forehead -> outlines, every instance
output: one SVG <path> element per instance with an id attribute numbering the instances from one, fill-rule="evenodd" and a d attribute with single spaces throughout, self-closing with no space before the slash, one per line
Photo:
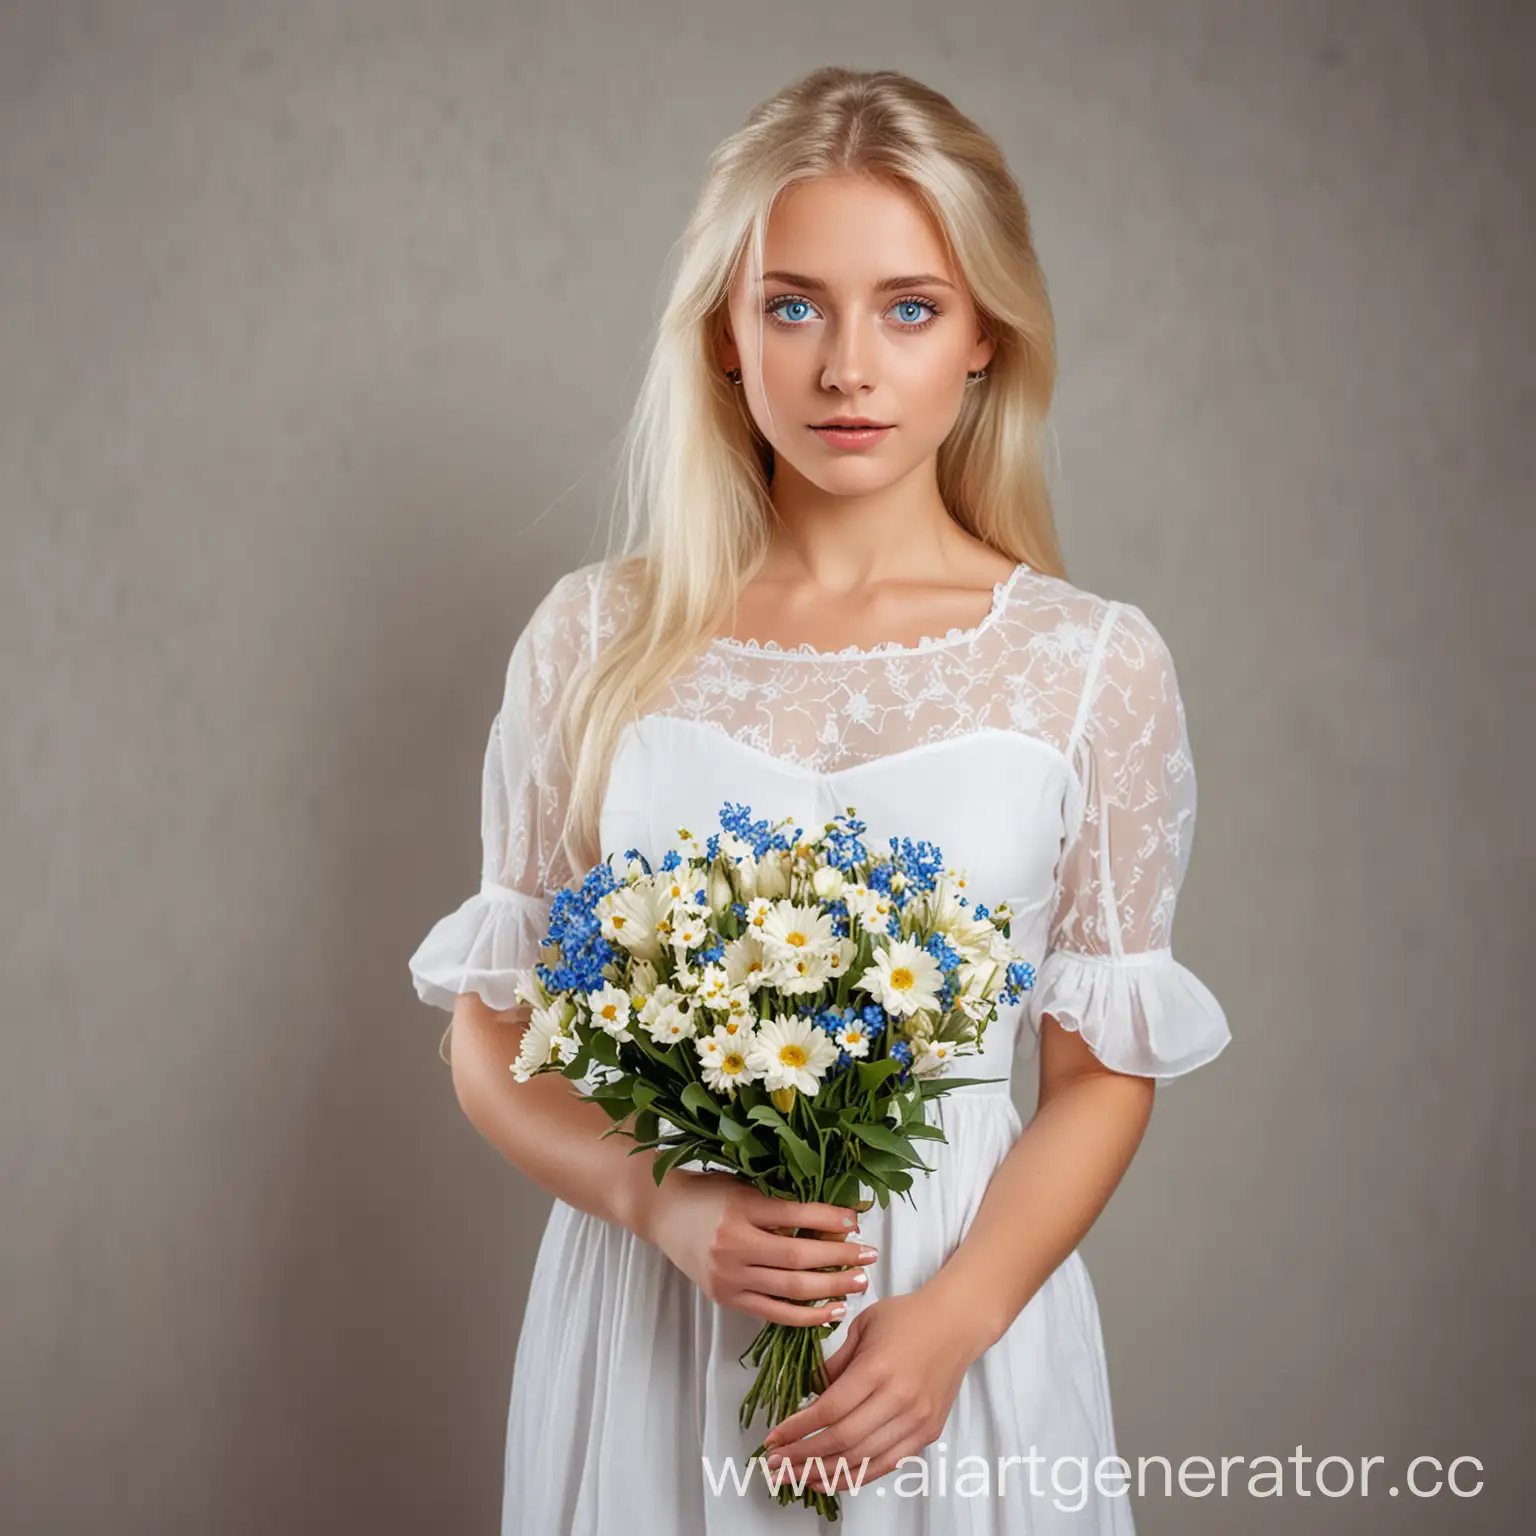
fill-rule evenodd
<path id="1" fill-rule="evenodd" d="M 820 279 L 831 286 L 852 289 L 866 288 L 895 273 L 928 272 L 955 280 L 941 234 L 928 213 L 908 190 L 866 177 L 820 177 L 785 188 L 771 209 L 765 234 L 763 270 L 786 269 Z"/>

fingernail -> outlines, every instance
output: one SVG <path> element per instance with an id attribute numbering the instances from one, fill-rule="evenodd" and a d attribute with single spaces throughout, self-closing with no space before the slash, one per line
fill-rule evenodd
<path id="1" fill-rule="evenodd" d="M 877 1251 L 871 1248 L 861 1247 L 858 1252 L 858 1261 L 864 1264 L 873 1263 L 878 1256 Z"/>
<path id="2" fill-rule="evenodd" d="M 842 1303 L 835 1303 L 829 1309 L 831 1316 L 838 1318 L 842 1317 L 846 1311 L 846 1305 Z"/>
<path id="3" fill-rule="evenodd" d="M 854 1224 L 854 1218 L 850 1215 L 844 1215 L 843 1220 L 843 1226 L 851 1228 Z"/>
<path id="4" fill-rule="evenodd" d="M 854 1275 L 854 1283 L 861 1287 L 867 1286 L 868 1281 L 868 1277 L 862 1270 Z"/>

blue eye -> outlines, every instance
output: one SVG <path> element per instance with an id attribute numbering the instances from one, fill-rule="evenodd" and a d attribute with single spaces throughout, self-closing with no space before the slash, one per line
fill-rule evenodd
<path id="1" fill-rule="evenodd" d="M 913 298 L 899 300 L 893 308 L 898 311 L 928 310 L 937 315 L 936 307 L 927 301 Z M 923 317 L 909 313 L 902 317 L 909 321 L 919 321 Z"/>
<path id="2" fill-rule="evenodd" d="M 786 318 L 779 311 L 789 309 L 804 311 L 812 308 L 808 300 L 793 296 L 787 296 L 769 303 L 768 313 L 782 320 Z M 790 324 L 796 324 L 806 317 L 802 313 L 786 320 Z"/>

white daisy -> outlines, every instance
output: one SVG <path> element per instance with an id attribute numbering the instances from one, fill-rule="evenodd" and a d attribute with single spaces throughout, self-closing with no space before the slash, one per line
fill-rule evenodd
<path id="1" fill-rule="evenodd" d="M 837 1048 L 823 1030 L 806 1018 L 781 1014 L 761 1024 L 746 1053 L 748 1065 L 759 1074 L 770 1091 L 793 1087 L 808 1095 L 815 1095 L 824 1072 L 837 1061 Z"/>
<path id="2" fill-rule="evenodd" d="M 671 939 L 673 944 L 685 950 L 694 949 L 705 943 L 709 932 L 707 920 L 708 914 L 704 908 L 692 904 L 685 906 L 680 904 L 673 909 Z"/>
<path id="3" fill-rule="evenodd" d="M 858 952 L 858 944 L 851 938 L 843 937 L 838 939 L 836 945 L 826 958 L 827 973 L 830 978 L 836 978 L 844 975 Z"/>
<path id="4" fill-rule="evenodd" d="M 738 1042 L 721 1046 L 710 1056 L 701 1060 L 701 1070 L 704 1082 L 713 1092 L 724 1094 L 742 1085 L 756 1080 L 757 1075 L 749 1063 L 748 1054 Z"/>
<path id="5" fill-rule="evenodd" d="M 854 983 L 854 987 L 869 991 L 888 1012 L 900 1017 L 907 1017 L 924 1008 L 936 1008 L 945 976 L 937 960 L 920 946 L 910 941 L 897 940 L 875 951 L 871 963 Z"/>
<path id="6" fill-rule="evenodd" d="M 769 960 L 777 962 L 824 956 L 835 946 L 837 936 L 833 929 L 831 916 L 815 905 L 800 905 L 787 901 L 776 902 L 759 930 L 765 953 Z"/>
<path id="7" fill-rule="evenodd" d="M 676 1003 L 669 1003 L 659 1010 L 655 1018 L 645 1022 L 644 1026 L 653 1040 L 662 1045 L 671 1044 L 694 1038 L 697 1032 L 694 1012 Z"/>
<path id="8" fill-rule="evenodd" d="M 516 1082 L 523 1083 L 549 1063 L 556 1038 L 561 1028 L 557 1009 L 539 1008 L 533 1011 L 529 1023 L 522 1036 L 519 1051 L 511 1067 Z"/>
<path id="9" fill-rule="evenodd" d="M 685 864 L 658 873 L 653 879 L 657 891 L 669 906 L 680 902 L 697 905 L 697 894 L 707 888 L 707 872 L 702 868 Z"/>
<path id="10" fill-rule="evenodd" d="M 767 982 L 781 992 L 790 995 L 801 995 L 820 991 L 832 977 L 831 956 L 808 955 L 803 957 L 786 959 L 771 965 Z"/>
<path id="11" fill-rule="evenodd" d="M 633 1037 L 628 1028 L 631 1016 L 631 999 L 626 990 L 606 982 L 601 989 L 587 994 L 586 1001 L 594 1024 L 621 1042 L 631 1041 Z"/>
<path id="12" fill-rule="evenodd" d="M 921 1077 L 937 1076 L 947 1071 L 957 1054 L 957 1042 L 943 1040 L 925 1041 L 912 1060 L 911 1070 L 914 1075 Z"/>
<path id="13" fill-rule="evenodd" d="M 851 1057 L 862 1058 L 868 1055 L 869 1037 L 863 1022 L 856 1019 L 840 1025 L 833 1035 L 834 1041 Z"/>

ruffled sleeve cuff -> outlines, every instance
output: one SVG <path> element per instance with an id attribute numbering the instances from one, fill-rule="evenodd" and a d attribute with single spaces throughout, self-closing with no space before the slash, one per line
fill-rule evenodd
<path id="1" fill-rule="evenodd" d="M 476 992 L 492 1010 L 501 1011 L 515 1007 L 517 983 L 538 962 L 541 943 L 547 932 L 554 898 L 532 896 L 506 886 L 484 881 L 480 891 L 435 923 L 408 962 L 417 994 L 423 1001 L 451 1012 L 460 993 Z"/>
<path id="2" fill-rule="evenodd" d="M 1029 1018 L 1037 1037 L 1044 1014 L 1051 1014 L 1065 1029 L 1077 1031 L 1104 1065 L 1123 1073 L 1160 1079 L 1176 1078 L 1212 1061 L 1230 1043 L 1230 1030 L 1221 1004 L 1203 982 L 1166 948 L 1116 957 L 1085 955 L 1057 948 L 1046 953 L 1029 998 Z"/>

